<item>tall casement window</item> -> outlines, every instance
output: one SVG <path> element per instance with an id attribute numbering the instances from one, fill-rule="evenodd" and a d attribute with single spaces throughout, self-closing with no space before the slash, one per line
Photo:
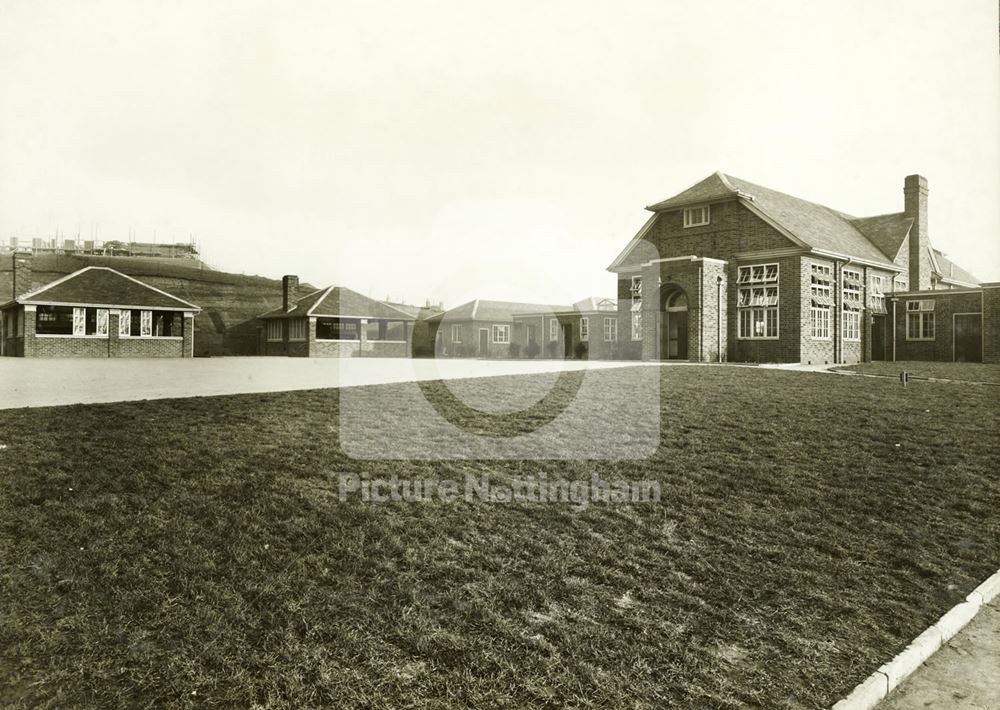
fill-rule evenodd
<path id="1" fill-rule="evenodd" d="M 812 306 L 810 310 L 811 318 L 811 337 L 815 339 L 830 339 L 831 308 L 828 306 Z"/>
<path id="2" fill-rule="evenodd" d="M 581 341 L 588 341 L 589 337 L 589 318 L 585 316 L 581 317 L 580 324 L 580 337 Z"/>
<path id="3" fill-rule="evenodd" d="M 559 335 L 559 327 L 558 320 L 553 318 L 549 322 L 549 341 L 558 341 Z"/>
<path id="4" fill-rule="evenodd" d="M 306 340 L 307 324 L 308 322 L 306 318 L 294 318 L 288 320 L 289 336 L 289 340 L 294 341 L 302 341 Z"/>
<path id="5" fill-rule="evenodd" d="M 642 276 L 633 276 L 631 279 L 630 289 L 631 303 L 630 307 L 631 315 L 631 340 L 642 340 Z"/>
<path id="6" fill-rule="evenodd" d="M 683 224 L 684 228 L 707 225 L 710 223 L 710 208 L 707 204 L 703 206 L 687 208 L 683 209 Z"/>
<path id="7" fill-rule="evenodd" d="M 451 324 L 451 343 L 458 343 L 462 342 L 462 324 Z"/>
<path id="8" fill-rule="evenodd" d="M 885 280 L 883 276 L 875 274 L 871 276 L 871 282 L 869 300 L 869 307 L 872 314 L 887 314 L 884 287 L 885 289 Z"/>
<path id="9" fill-rule="evenodd" d="M 829 339 L 831 335 L 832 303 L 832 289 L 833 285 L 832 268 L 829 264 L 814 264 L 810 264 L 810 294 L 811 298 L 810 313 L 810 336 L 815 339 Z"/>
<path id="10" fill-rule="evenodd" d="M 935 340 L 935 325 L 934 300 L 919 300 L 906 302 L 906 340 Z"/>
<path id="11" fill-rule="evenodd" d="M 738 338 L 743 339 L 778 339 L 778 292 L 779 278 L 778 263 L 738 267 Z"/>
<path id="12" fill-rule="evenodd" d="M 508 344 L 510 341 L 510 325 L 492 325 L 492 342 L 495 344 Z"/>
<path id="13" fill-rule="evenodd" d="M 132 311 L 128 310 L 121 310 L 119 313 L 119 337 L 130 337 L 132 330 Z"/>
<path id="14" fill-rule="evenodd" d="M 272 319 L 267 321 L 267 340 L 271 342 L 280 341 L 283 339 L 282 328 L 283 322 L 280 320 Z"/>
<path id="15" fill-rule="evenodd" d="M 604 320 L 604 342 L 612 342 L 617 341 L 617 318 L 606 317 Z"/>
<path id="16" fill-rule="evenodd" d="M 861 272 L 851 269 L 842 269 L 842 281 L 843 339 L 847 341 L 861 341 L 861 313 L 863 306 L 863 281 Z"/>

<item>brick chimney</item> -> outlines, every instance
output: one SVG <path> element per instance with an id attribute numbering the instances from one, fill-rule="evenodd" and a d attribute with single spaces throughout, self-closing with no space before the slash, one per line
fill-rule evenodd
<path id="1" fill-rule="evenodd" d="M 28 252 L 15 252 L 12 257 L 12 298 L 15 299 L 31 291 L 33 279 L 32 272 L 32 253 Z"/>
<path id="2" fill-rule="evenodd" d="M 904 215 L 914 220 L 909 239 L 909 277 L 908 290 L 929 290 L 931 286 L 930 244 L 928 234 L 928 180 L 920 175 L 909 175 L 904 180 Z"/>
<path id="3" fill-rule="evenodd" d="M 284 275 L 282 281 L 283 310 L 288 311 L 293 309 L 298 299 L 298 292 L 299 278 L 295 275 Z"/>

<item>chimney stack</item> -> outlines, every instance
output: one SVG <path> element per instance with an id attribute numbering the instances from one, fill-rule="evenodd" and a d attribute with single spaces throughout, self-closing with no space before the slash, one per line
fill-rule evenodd
<path id="1" fill-rule="evenodd" d="M 909 276 L 908 291 L 929 290 L 931 286 L 931 278 L 930 245 L 928 233 L 928 180 L 920 175 L 910 175 L 904 179 L 904 215 L 913 220 L 909 238 Z"/>
<path id="2" fill-rule="evenodd" d="M 32 291 L 32 253 L 23 251 L 19 252 L 15 251 L 12 257 L 13 289 L 12 298 L 15 299 L 22 295 Z"/>
<path id="3" fill-rule="evenodd" d="M 298 299 L 298 292 L 299 278 L 295 275 L 284 275 L 282 281 L 283 308 L 286 312 L 293 309 Z"/>

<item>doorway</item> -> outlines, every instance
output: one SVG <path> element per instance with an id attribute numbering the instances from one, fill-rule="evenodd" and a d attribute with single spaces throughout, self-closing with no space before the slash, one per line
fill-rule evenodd
<path id="1" fill-rule="evenodd" d="M 688 306 L 686 294 L 678 286 L 664 292 L 661 315 L 660 340 L 660 359 L 667 359 L 688 360 Z"/>
<path id="2" fill-rule="evenodd" d="M 882 361 L 886 360 L 886 315 L 873 315 L 872 320 L 871 351 L 871 361 Z"/>
<path id="3" fill-rule="evenodd" d="M 572 324 L 566 323 L 562 325 L 564 358 L 568 359 L 572 357 L 573 352 L 572 348 L 573 344 L 572 339 Z"/>
<path id="4" fill-rule="evenodd" d="M 486 328 L 479 328 L 479 351 L 478 353 L 480 357 L 487 357 L 489 354 L 489 330 Z"/>
<path id="5" fill-rule="evenodd" d="M 955 362 L 982 362 L 982 318 L 980 313 L 956 313 L 953 317 L 953 358 Z"/>

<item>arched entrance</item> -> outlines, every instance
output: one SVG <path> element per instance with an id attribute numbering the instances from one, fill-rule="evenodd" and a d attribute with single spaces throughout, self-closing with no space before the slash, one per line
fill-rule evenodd
<path id="1" fill-rule="evenodd" d="M 659 357 L 664 360 L 671 359 L 688 360 L 688 303 L 686 293 L 679 287 L 664 284 L 661 289 L 660 328 L 660 346 Z"/>

